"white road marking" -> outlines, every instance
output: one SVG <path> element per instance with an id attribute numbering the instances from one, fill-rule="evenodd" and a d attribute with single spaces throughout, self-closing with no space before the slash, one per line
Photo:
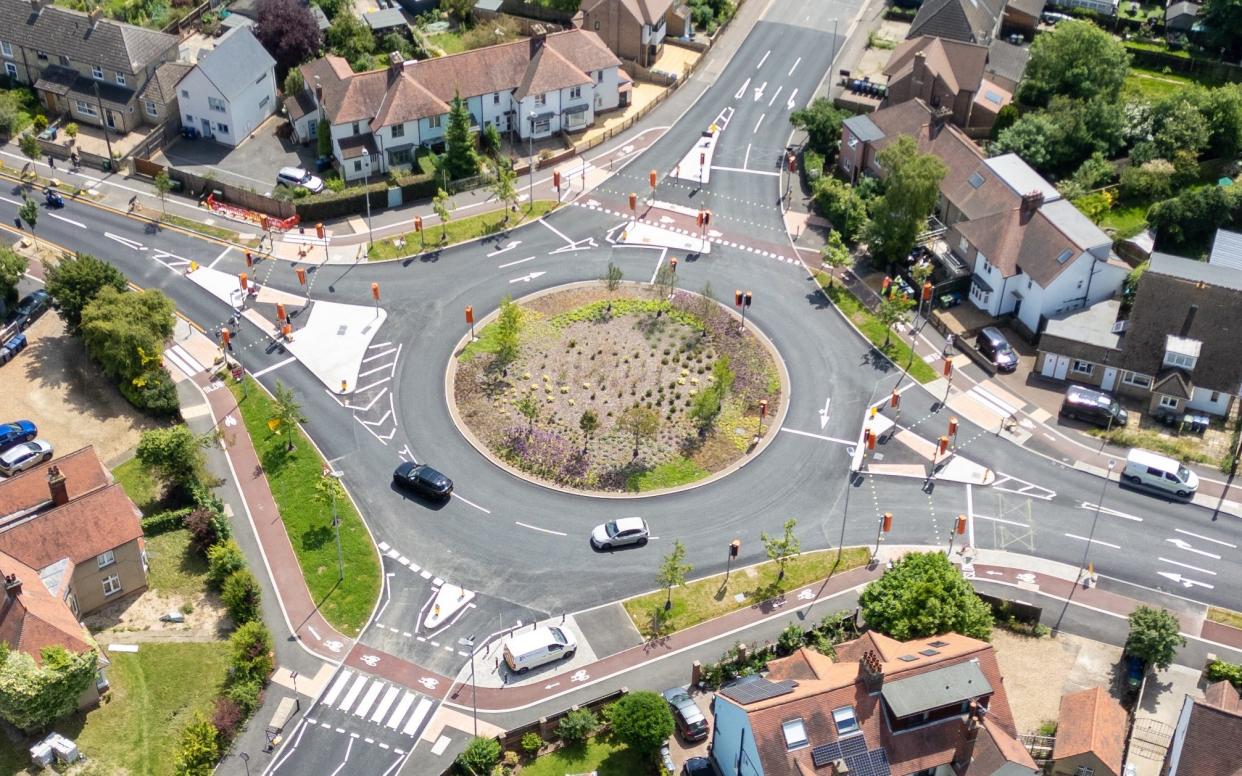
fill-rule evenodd
<path id="1" fill-rule="evenodd" d="M 214 268 L 216 264 L 220 262 L 224 257 L 227 254 L 232 250 L 232 246 L 228 246 L 207 266 L 210 268 Z"/>
<path id="2" fill-rule="evenodd" d="M 1210 589 L 1214 589 L 1213 585 L 1184 577 L 1180 574 L 1175 572 L 1170 572 L 1160 571 L 1158 574 L 1169 579 L 1174 582 L 1182 585 L 1187 588 L 1194 586 L 1198 586 Z"/>
<path id="3" fill-rule="evenodd" d="M 490 510 L 482 507 L 474 503 L 459 495 L 458 493 L 454 492 L 452 496 L 462 501 L 468 505 L 485 513 L 486 514 L 491 514 Z"/>
<path id="4" fill-rule="evenodd" d="M 775 102 L 783 87 L 778 86 L 771 99 L 768 104 L 770 108 Z"/>
<path id="5" fill-rule="evenodd" d="M 1158 557 L 1159 561 L 1207 574 L 1215 576 L 1216 572 L 1203 568 L 1161 557 Z"/>
<path id="6" fill-rule="evenodd" d="M 768 50 L 765 53 L 758 64 L 756 68 L 757 69 L 761 68 L 772 51 Z"/>
<path id="7" fill-rule="evenodd" d="M 374 723 L 380 723 L 402 689 L 391 685 L 371 716 L 370 721 Z"/>
<path id="8" fill-rule="evenodd" d="M 510 241 L 505 247 L 489 253 L 488 252 L 487 257 L 493 257 L 511 250 L 521 244 L 521 241 Z"/>
<path id="9" fill-rule="evenodd" d="M 743 168 L 747 168 L 748 166 L 749 155 L 751 150 L 751 144 L 748 144 L 745 155 L 744 160 Z"/>
<path id="10" fill-rule="evenodd" d="M 363 359 L 361 363 L 366 363 L 368 362 L 396 352 L 397 352 L 398 348 L 391 348 L 391 349 L 384 351 L 380 353 Z"/>
<path id="11" fill-rule="evenodd" d="M 761 115 L 754 128 L 753 133 L 757 133 L 758 130 L 764 119 L 766 114 Z"/>
<path id="12" fill-rule="evenodd" d="M 142 251 L 147 251 L 146 247 L 140 243 L 131 239 L 116 235 L 110 232 L 105 232 L 104 235 L 106 238 L 111 239 L 125 245 L 133 250 Z"/>
<path id="13" fill-rule="evenodd" d="M 1001 518 L 978 514 L 974 514 L 972 518 L 981 519 L 993 522 L 1001 523 L 1018 527 L 1027 528 L 1031 527 L 1027 524 Z"/>
<path id="14" fill-rule="evenodd" d="M 741 99 L 744 95 L 748 87 L 750 82 L 750 78 L 747 78 L 738 91 L 735 95 L 735 99 Z M 13 204 L 21 204 L 19 203 L 13 202 Z M 12 202 L 11 200 L 8 201 Z"/>
<path id="15" fill-rule="evenodd" d="M 766 81 L 761 85 L 754 89 L 754 101 L 758 101 L 762 99 L 765 90 L 768 82 Z"/>
<path id="16" fill-rule="evenodd" d="M 1172 544 L 1181 550 L 1218 560 L 1222 559 L 1220 555 L 1193 548 L 1187 541 L 1176 538 L 1169 538 L 1165 541 Z"/>
<path id="17" fill-rule="evenodd" d="M 505 268 L 530 261 L 536 258 L 535 256 L 531 256 L 523 259 L 510 262 L 500 265 L 498 265 L 498 269 L 502 269 Z"/>
<path id="18" fill-rule="evenodd" d="M 544 219 L 541 218 L 537 221 L 571 245 L 575 245 L 575 241 L 574 241 L 551 225 Z"/>
<path id="19" fill-rule="evenodd" d="M 791 77 L 795 70 L 801 61 L 801 57 L 798 57 L 786 75 Z"/>
<path id="20" fill-rule="evenodd" d="M 1234 549 L 1237 549 L 1237 545 L 1227 542 L 1198 534 L 1178 528 L 1175 531 L 1182 534 L 1191 536 L 1200 539 L 1224 546 Z"/>
<path id="21" fill-rule="evenodd" d="M 650 281 L 651 285 L 655 283 L 660 269 L 664 261 L 667 254 L 667 248 L 662 248 L 661 254 L 653 271 L 653 274 Z"/>
<path id="22" fill-rule="evenodd" d="M 967 393 L 978 402 L 984 405 L 1000 416 L 1005 417 L 1016 414 L 1018 409 L 1009 404 L 993 394 L 984 389 L 982 386 L 976 385 L 970 389 Z"/>
<path id="23" fill-rule="evenodd" d="M 1089 539 L 1086 537 L 1080 536 L 1075 534 L 1065 533 L 1064 536 L 1083 541 L 1088 541 L 1092 543 L 1106 546 L 1120 550 L 1121 546 L 1096 539 Z"/>
<path id="24" fill-rule="evenodd" d="M 343 712 L 347 713 L 357 698 L 362 689 L 369 681 L 369 677 L 360 675 L 356 679 L 354 683 L 350 688 L 341 704 L 337 708 Z"/>
<path id="25" fill-rule="evenodd" d="M 533 530 L 549 534 L 563 536 L 567 536 L 567 534 L 563 532 L 543 528 L 518 521 L 515 521 L 515 524 Z"/>
<path id="26" fill-rule="evenodd" d="M 78 227 L 85 229 L 87 228 L 85 223 L 66 217 L 54 212 L 50 212 L 46 213 L 51 217 Z"/>
<path id="27" fill-rule="evenodd" d="M 385 726 L 395 731 L 408 710 L 419 696 L 414 693 L 407 691 L 388 720 Z"/>
<path id="28" fill-rule="evenodd" d="M 350 738 L 348 742 L 347 749 L 344 759 L 332 773 L 330 776 L 336 776 L 344 768 L 347 763 L 352 750 L 353 738 Z M 338 732 L 344 732 L 342 729 L 338 728 Z"/>
<path id="29" fill-rule="evenodd" d="M 508 280 L 510 284 L 521 282 L 529 283 L 533 280 L 547 273 L 539 270 L 539 272 L 532 272 L 520 277 Z"/>
<path id="30" fill-rule="evenodd" d="M 384 683 L 376 679 L 368 689 L 354 712 L 354 716 L 361 717 L 365 717 L 379 695 L 384 688 Z"/>
<path id="31" fill-rule="evenodd" d="M 765 176 L 780 177 L 781 173 L 777 172 L 760 170 L 753 170 L 742 168 L 715 166 L 710 168 L 713 172 L 720 171 L 742 173 Z"/>
<path id="32" fill-rule="evenodd" d="M 829 420 L 829 412 L 831 397 L 827 397 L 823 408 L 819 411 L 821 431 L 824 430 Z"/>
<path id="33" fill-rule="evenodd" d="M 251 374 L 251 377 L 256 379 L 266 374 L 282 367 L 298 359 L 291 356 L 275 364 L 271 365 Z"/>
<path id="34" fill-rule="evenodd" d="M 1111 509 L 1107 507 L 1099 507 L 1095 504 L 1087 502 L 1082 502 L 1079 508 L 1090 511 L 1094 511 L 1098 508 L 1101 513 L 1120 518 L 1130 520 L 1136 522 L 1143 522 L 1143 518 L 1126 513 Z"/>
<path id="35" fill-rule="evenodd" d="M 846 440 L 794 429 L 786 427 L 782 427 L 780 431 L 802 436 L 819 439 L 832 442 L 849 445 L 855 444 L 856 440 Z"/>
<path id="36" fill-rule="evenodd" d="M 403 730 L 403 734 L 412 736 L 416 734 L 423 719 L 432 705 L 432 701 L 427 698 L 421 698 L 414 712 L 409 719 Z"/>
<path id="37" fill-rule="evenodd" d="M 794 108 L 796 96 L 799 90 L 794 88 L 786 104 L 787 109 L 791 110 Z"/>

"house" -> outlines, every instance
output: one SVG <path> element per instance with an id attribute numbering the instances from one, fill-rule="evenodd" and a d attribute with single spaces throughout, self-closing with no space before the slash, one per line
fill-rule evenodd
<path id="1" fill-rule="evenodd" d="M 1002 23 L 1002 32 L 1009 35 L 1016 34 L 1021 35 L 1029 41 L 1034 35 L 1047 0 L 1009 0 L 1004 9 Z"/>
<path id="2" fill-rule="evenodd" d="M 1242 265 L 1230 263 L 1224 242 L 1218 235 L 1216 257 L 1204 262 L 1154 252 L 1139 282 L 1130 317 L 1123 320 L 1104 312 L 1096 319 L 1052 323 L 1040 343 L 1034 369 L 1046 377 L 1090 384 L 1144 401 L 1149 412 L 1178 416 L 1190 410 L 1217 416 L 1227 416 L 1242 382 L 1242 354 L 1238 349 L 1242 331 L 1235 312 L 1242 303 Z"/>
<path id="3" fill-rule="evenodd" d="M 988 47 L 989 52 L 984 74 L 991 82 L 1012 94 L 1016 92 L 1024 74 L 1029 57 L 1029 48 L 1003 40 L 993 40 Z"/>
<path id="4" fill-rule="evenodd" d="M 1237 774 L 1242 758 L 1242 698 L 1237 690 L 1226 680 L 1207 686 L 1202 701 L 1186 695 L 1161 771 L 1161 776 L 1200 776 L 1206 774 Z"/>
<path id="5" fill-rule="evenodd" d="M 146 119 L 155 123 L 161 123 L 170 118 L 180 123 L 180 118 L 177 99 L 177 87 L 181 80 L 193 69 L 193 65 L 181 62 L 165 62 L 160 65 L 139 95 Z"/>
<path id="6" fill-rule="evenodd" d="M 1195 26 L 1202 4 L 1184 1 L 1170 3 L 1167 7 L 1165 13 L 1165 25 L 1166 33 L 1190 33 Z"/>
<path id="7" fill-rule="evenodd" d="M 999 34 L 1004 16 L 1005 0 L 925 0 L 919 9 L 907 34 L 907 39 L 927 36 L 987 46 Z"/>
<path id="8" fill-rule="evenodd" d="M 91 447 L 87 447 L 0 482 L 0 551 L 35 570 L 46 586 L 65 603 L 76 619 L 132 592 L 145 589 L 147 582 L 147 560 L 139 513 L 119 484 L 114 484 Z"/>
<path id="9" fill-rule="evenodd" d="M 177 59 L 178 39 L 171 35 L 105 19 L 100 8 L 84 13 L 52 5 L 48 0 L 0 0 L 0 66 L 8 77 L 33 87 L 49 114 L 67 114 L 77 123 L 103 126 L 120 133 L 129 132 L 144 122 L 156 123 L 157 119 L 139 106 L 139 98 L 162 63 Z"/>
<path id="10" fill-rule="evenodd" d="M 204 137 L 235 148 L 277 110 L 275 62 L 247 27 L 228 30 L 212 50 L 201 53 L 195 66 L 177 85 L 181 123 L 183 127 L 195 129 Z"/>
<path id="11" fill-rule="evenodd" d="M 875 156 L 899 135 L 914 137 L 920 151 L 938 156 L 947 166 L 935 212 L 939 224 L 928 232 L 942 235 L 945 246 L 936 259 L 951 277 L 970 276 L 969 287 L 962 289 L 974 305 L 994 317 L 1009 316 L 1024 334 L 1033 339 L 1050 319 L 1110 298 L 1119 291 L 1130 268 L 1113 255 L 1109 238 L 1014 153 L 988 159 L 963 131 L 949 121 L 953 110 L 946 106 L 933 110 L 919 97 L 869 114 L 854 116 L 844 121 L 838 165 L 851 181 L 863 174 L 884 177 Z"/>
<path id="12" fill-rule="evenodd" d="M 362 14 L 362 19 L 374 35 L 382 35 L 390 31 L 394 31 L 409 36 L 409 26 L 405 15 L 401 9 L 392 7 Z"/>
<path id="13" fill-rule="evenodd" d="M 807 776 L 851 773 L 878 776 L 945 773 L 960 776 L 1032 776 L 1038 770 L 1017 737 L 1003 682 L 991 644 L 954 634 L 902 642 L 871 632 L 838 647 L 836 660 L 805 648 L 784 659 L 773 661 L 765 678 L 747 677 L 719 690 L 713 706 L 714 722 L 710 756 L 723 776 Z"/>
<path id="14" fill-rule="evenodd" d="M 1103 688 L 1097 687 L 1062 696 L 1052 759 L 1051 776 L 1077 776 L 1090 773 L 1094 776 L 1123 776 L 1123 759 L 1129 723 L 1127 712 Z"/>
<path id="15" fill-rule="evenodd" d="M 884 71 L 889 80 L 884 106 L 897 104 L 917 97 L 933 108 L 946 107 L 952 111 L 950 121 L 974 137 L 989 135 L 999 110 L 1012 101 L 1012 91 L 984 78 L 990 51 L 986 46 L 943 38 L 921 36 L 903 41 L 894 51 Z"/>
<path id="16" fill-rule="evenodd" d="M 1115 17 L 1118 11 L 1119 0 L 1050 0 L 1050 4 L 1062 9 L 1071 9 L 1078 8 L 1090 11 L 1104 16 Z"/>
<path id="17" fill-rule="evenodd" d="M 442 147 L 451 103 L 457 94 L 464 100 L 476 130 L 488 124 L 522 139 L 547 137 L 557 133 L 582 131 L 593 123 L 596 114 L 623 105 L 621 63 L 593 31 L 571 30 L 423 61 L 404 62 L 394 53 L 388 68 L 353 74 L 346 60 L 330 55 L 300 66 L 307 89 L 303 93 L 286 98 L 286 109 L 297 139 L 308 141 L 316 137 L 316 126 L 321 119 L 330 123 L 333 149 L 346 181 L 411 165 L 418 147 Z"/>
<path id="18" fill-rule="evenodd" d="M 678 0 L 583 0 L 580 8 L 581 18 L 574 20 L 581 28 L 596 33 L 614 54 L 623 60 L 632 61 L 643 67 L 652 68 L 662 53 L 664 42 L 668 35 L 680 37 L 688 33 L 690 26 L 689 8 Z"/>

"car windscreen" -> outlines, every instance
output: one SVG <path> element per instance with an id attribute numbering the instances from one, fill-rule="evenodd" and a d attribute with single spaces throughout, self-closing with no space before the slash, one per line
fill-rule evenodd
<path id="1" fill-rule="evenodd" d="M 1180 481 L 1184 483 L 1189 481 L 1190 475 L 1190 471 L 1187 467 L 1183 465 L 1179 465 L 1177 472 L 1177 475 Z"/>
<path id="2" fill-rule="evenodd" d="M 313 175 L 307 172 L 304 176 L 300 178 L 299 182 L 304 184 L 312 181 Z"/>
<path id="3" fill-rule="evenodd" d="M 605 524 L 605 531 L 609 537 L 614 537 L 618 534 L 618 529 L 617 525 L 615 521 L 611 521 Z"/>

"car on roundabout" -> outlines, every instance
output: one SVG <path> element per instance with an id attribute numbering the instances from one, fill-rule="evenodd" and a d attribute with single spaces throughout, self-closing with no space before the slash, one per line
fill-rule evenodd
<path id="1" fill-rule="evenodd" d="M 393 481 L 396 486 L 404 490 L 411 491 L 426 498 L 435 499 L 448 499 L 451 495 L 453 488 L 453 482 L 446 476 L 437 470 L 425 464 L 418 464 L 411 462 L 404 462 L 395 469 L 393 476 Z"/>
<path id="2" fill-rule="evenodd" d="M 627 517 L 613 520 L 595 527 L 592 532 L 590 540 L 593 547 L 600 550 L 608 550 L 628 546 L 644 546 L 650 537 L 649 527 L 641 517 Z"/>

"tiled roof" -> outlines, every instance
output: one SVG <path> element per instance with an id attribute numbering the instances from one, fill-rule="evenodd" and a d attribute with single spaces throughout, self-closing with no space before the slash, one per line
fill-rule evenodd
<path id="1" fill-rule="evenodd" d="M 988 44 L 998 26 L 1005 0 L 926 0 L 919 9 L 908 33 L 908 38 L 925 35 L 961 41 Z"/>
<path id="2" fill-rule="evenodd" d="M 903 41 L 894 51 L 883 72 L 893 81 L 912 76 L 915 59 L 918 52 L 926 56 L 926 66 L 933 76 L 941 79 L 952 92 L 966 91 L 975 92 L 979 89 L 988 55 L 987 47 L 971 43 L 925 36 L 921 36 Z"/>
<path id="3" fill-rule="evenodd" d="M 1006 11 L 1011 10 L 1016 10 L 1033 17 L 1039 17 L 1044 9 L 1047 0 L 1008 0 L 1005 4 L 1004 8 Z"/>
<path id="4" fill-rule="evenodd" d="M 869 114 L 871 121 L 885 136 L 874 143 L 878 151 L 903 134 L 914 138 L 921 152 L 934 154 L 945 163 L 948 170 L 941 184 L 941 191 L 950 201 L 957 202 L 959 194 L 966 185 L 969 177 L 984 162 L 984 156 L 978 147 L 957 127 L 947 122 L 934 123 L 931 111 L 921 99 L 914 99 Z M 1004 206 L 1004 202 L 994 202 L 983 212 L 994 212 Z M 967 215 L 973 218 L 982 213 Z"/>
<path id="5" fill-rule="evenodd" d="M 593 79 L 554 50 L 544 46 L 533 57 L 522 81 L 514 95 L 514 99 L 521 100 L 532 94 L 537 95 L 574 86 L 591 83 Z"/>
<path id="6" fill-rule="evenodd" d="M 151 100 L 164 105 L 170 104 L 177 96 L 177 85 L 181 79 L 193 69 L 193 65 L 179 62 L 164 62 L 156 69 L 154 77 L 150 79 L 140 94 L 141 99 Z"/>
<path id="7" fill-rule="evenodd" d="M 1060 760 L 1088 753 L 1094 754 L 1116 776 L 1121 776 L 1123 755 L 1128 724 L 1128 715 L 1118 702 L 1111 698 L 1103 688 L 1096 687 L 1074 693 L 1063 695 L 1061 699 L 1053 759 Z"/>
<path id="8" fill-rule="evenodd" d="M 20 590 L 0 590 L 0 641 L 6 642 L 11 648 L 30 654 L 37 663 L 42 663 L 42 649 L 59 645 L 74 653 L 81 653 L 92 646 L 84 627 L 77 621 L 68 605 L 47 589 L 34 569 L 4 552 L 0 552 L 0 576 L 15 575 L 21 583 Z"/>
<path id="9" fill-rule="evenodd" d="M 1162 776 L 1237 776 L 1242 773 L 1242 715 L 1187 697 L 1185 703 L 1190 705 L 1189 717 L 1185 730 L 1184 739 L 1179 742 L 1176 736 L 1167 754 Z"/>
<path id="10" fill-rule="evenodd" d="M 248 28 L 240 27 L 232 30 L 220 39 L 214 49 L 200 53 L 197 66 L 204 76 L 228 99 L 236 98 L 255 81 L 256 77 L 272 69 L 275 65 L 275 61 Z"/>
<path id="11" fill-rule="evenodd" d="M 412 121 L 424 117 L 449 113 L 450 105 L 434 96 L 408 72 L 403 72 L 396 80 L 395 84 L 388 89 L 382 108 L 373 120 L 371 125 L 374 130 L 384 126 Z"/>
<path id="12" fill-rule="evenodd" d="M 992 41 L 988 46 L 988 59 L 986 71 L 1016 84 L 1022 79 L 1029 57 L 1029 49 L 1023 46 L 1019 46 L 1000 39 Z M 1037 0 L 1042 8 L 1044 0 Z"/>
<path id="13" fill-rule="evenodd" d="M 41 569 L 65 557 L 76 563 L 94 559 L 101 554 L 142 536 L 140 514 L 119 484 L 113 484 L 71 500 L 67 504 L 39 513 L 35 516 L 0 527 L 0 552 L 8 553 L 27 565 Z"/>
<path id="14" fill-rule="evenodd" d="M 623 9 L 632 17 L 640 22 L 647 24 L 655 24 L 662 18 L 673 4 L 672 0 L 587 0 L 581 4 L 586 7 L 581 10 L 594 13 L 597 6 L 612 3 Z"/>
<path id="15" fill-rule="evenodd" d="M 91 445 L 55 459 L 48 464 L 39 466 L 0 481 L 0 523 L 8 516 L 52 503 L 47 476 L 48 469 L 53 465 L 58 466 L 65 479 L 70 501 L 111 482 L 111 476 L 100 461 Z"/>
<path id="16" fill-rule="evenodd" d="M 49 4 L 36 14 L 29 0 L 0 0 L 0 27 L 5 41 L 52 54 L 69 56 L 76 60 L 100 64 L 107 69 L 132 74 L 140 72 L 178 44 L 178 39 L 174 36 L 102 18 L 93 26 L 87 14 Z"/>
<path id="17" fill-rule="evenodd" d="M 1227 680 L 1222 680 L 1208 686 L 1204 691 L 1205 701 L 1208 704 L 1228 712 L 1242 715 L 1242 693 Z"/>

